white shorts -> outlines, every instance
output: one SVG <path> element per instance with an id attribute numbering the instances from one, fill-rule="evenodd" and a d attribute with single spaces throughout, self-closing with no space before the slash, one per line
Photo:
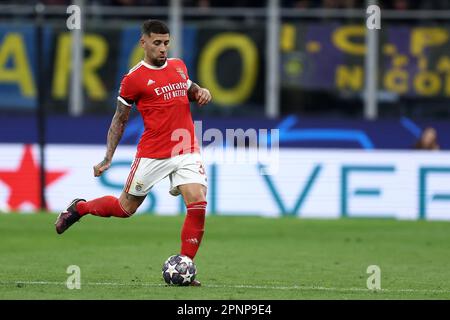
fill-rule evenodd
<path id="1" fill-rule="evenodd" d="M 178 186 L 185 184 L 196 183 L 201 184 L 207 187 L 207 177 L 203 166 L 201 157 L 199 153 L 191 153 L 187 154 L 183 154 L 170 158 L 163 159 L 141 158 L 136 158 L 131 166 L 131 170 L 124 188 L 124 191 L 132 195 L 139 196 L 144 196 L 148 194 L 153 186 L 160 181 L 168 176 L 170 179 L 170 188 L 169 193 L 174 196 L 178 196 L 180 193 Z"/>

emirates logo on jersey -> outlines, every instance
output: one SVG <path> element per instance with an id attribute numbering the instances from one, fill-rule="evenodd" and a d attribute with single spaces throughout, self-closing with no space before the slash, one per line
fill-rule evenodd
<path id="1" fill-rule="evenodd" d="M 154 88 L 154 92 L 155 92 L 157 96 L 163 95 L 164 100 L 169 100 L 173 98 L 178 97 L 186 96 L 186 93 L 188 88 L 188 84 L 185 82 L 179 82 L 177 83 L 169 83 L 168 85 Z"/>
<path id="2" fill-rule="evenodd" d="M 177 68 L 176 70 L 185 81 L 187 78 L 184 72 L 181 68 Z"/>

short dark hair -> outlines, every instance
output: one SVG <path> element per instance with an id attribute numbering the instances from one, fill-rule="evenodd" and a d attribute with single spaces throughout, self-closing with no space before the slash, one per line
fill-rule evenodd
<path id="1" fill-rule="evenodd" d="M 141 30 L 143 32 L 141 33 L 150 36 L 150 33 L 161 34 L 170 34 L 169 28 L 168 28 L 166 24 L 161 21 L 157 20 L 148 20 L 143 23 Z"/>

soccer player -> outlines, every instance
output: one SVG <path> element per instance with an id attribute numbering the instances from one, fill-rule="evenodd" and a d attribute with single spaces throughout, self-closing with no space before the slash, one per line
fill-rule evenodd
<path id="1" fill-rule="evenodd" d="M 127 218 L 134 214 L 154 185 L 169 176 L 171 186 L 169 192 L 173 197 L 181 194 L 188 209 L 181 232 L 181 254 L 194 259 L 204 234 L 206 202 L 207 180 L 194 130 L 189 101 L 194 101 L 202 107 L 212 99 L 209 90 L 201 87 L 189 79 L 187 69 L 182 60 L 167 58 L 170 39 L 169 28 L 163 23 L 156 20 L 148 20 L 143 23 L 140 44 L 145 54 L 144 59 L 135 66 L 123 77 L 119 91 L 117 108 L 108 132 L 106 154 L 103 160 L 94 167 L 94 176 L 98 177 L 110 167 L 115 150 L 121 138 L 128 120 L 132 105 L 135 104 L 143 119 L 145 129 L 137 147 L 137 152 L 128 177 L 120 197 L 106 196 L 88 201 L 78 198 L 74 199 L 65 211 L 61 212 L 55 223 L 57 233 L 61 234 L 86 214 L 90 214 L 102 217 L 113 217 Z M 192 285 L 200 285 L 199 281 L 194 281 Z"/>

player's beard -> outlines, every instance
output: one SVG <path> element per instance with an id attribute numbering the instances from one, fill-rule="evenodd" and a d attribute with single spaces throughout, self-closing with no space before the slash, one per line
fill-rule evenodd
<path id="1" fill-rule="evenodd" d="M 162 59 L 160 59 L 159 57 L 153 60 L 153 64 L 158 67 L 160 67 L 164 65 L 167 60 L 167 57 L 165 57 Z"/>

